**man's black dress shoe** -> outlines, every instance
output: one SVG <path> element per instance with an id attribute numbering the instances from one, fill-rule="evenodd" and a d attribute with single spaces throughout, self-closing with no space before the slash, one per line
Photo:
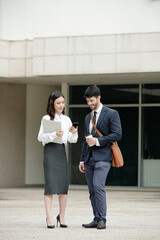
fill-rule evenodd
<path id="1" fill-rule="evenodd" d="M 99 220 L 98 224 L 97 225 L 97 229 L 105 229 L 106 227 L 106 222 L 105 224 L 104 220 Z"/>
<path id="2" fill-rule="evenodd" d="M 95 220 L 94 219 L 91 223 L 87 224 L 83 224 L 81 225 L 85 228 L 97 228 L 98 222 Z"/>

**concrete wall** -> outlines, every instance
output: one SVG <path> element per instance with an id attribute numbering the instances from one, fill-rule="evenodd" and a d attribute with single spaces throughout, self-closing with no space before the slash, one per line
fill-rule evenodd
<path id="1" fill-rule="evenodd" d="M 26 107 L 26 145 L 25 150 L 26 154 L 25 159 L 25 184 L 30 184 L 32 185 L 37 184 L 41 184 L 44 182 L 43 171 L 43 147 L 41 143 L 37 140 L 38 133 L 41 121 L 41 118 L 46 114 L 46 110 L 48 98 L 51 92 L 55 90 L 60 90 L 60 86 L 58 87 L 54 86 L 36 85 L 28 84 L 27 86 Z"/>
<path id="2" fill-rule="evenodd" d="M 43 176 L 43 148 L 42 143 L 38 142 L 37 137 L 39 129 L 42 116 L 45 115 L 47 103 L 48 98 L 50 93 L 55 90 L 59 90 L 62 88 L 59 86 L 53 86 L 39 85 L 27 84 L 29 85 L 22 84 L 0 83 L 0 187 L 19 187 L 23 186 L 27 184 L 31 185 L 38 184 L 43 184 L 44 181 Z"/>
<path id="3" fill-rule="evenodd" d="M 33 42 L 28 40 L 24 41 L 8 41 L 0 40 L 0 77 L 28 77 L 32 76 L 32 64 L 30 64 L 33 58 L 32 48 Z"/>
<path id="4" fill-rule="evenodd" d="M 48 37 L 63 36 L 98 35 L 107 34 L 133 33 L 156 32 L 160 29 L 160 0 L 0 0 L 0 14 L 1 18 L 0 25 L 0 39 L 11 40 L 18 40 L 38 38 Z"/>
<path id="5" fill-rule="evenodd" d="M 34 39 L 33 41 L 0 41 L 0 77 L 32 77 L 41 76 L 62 75 L 85 74 L 98 74 L 121 73 L 133 73 L 156 72 L 160 71 L 160 33 L 139 33 L 135 34 L 104 35 L 96 36 L 63 37 L 51 38 Z"/>
<path id="6" fill-rule="evenodd" d="M 7 187 L 5 186 L 15 187 L 24 186 L 25 182 L 25 132 L 26 110 L 26 85 L 14 84 L 0 83 L 0 187 Z"/>

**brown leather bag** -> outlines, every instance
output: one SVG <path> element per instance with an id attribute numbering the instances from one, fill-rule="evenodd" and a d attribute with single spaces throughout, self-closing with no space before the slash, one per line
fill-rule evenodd
<path id="1" fill-rule="evenodd" d="M 110 145 L 112 152 L 111 150 L 112 158 L 112 166 L 115 167 L 122 167 L 124 164 L 124 162 L 122 154 L 117 142 L 113 142 L 112 145 Z M 99 135 L 100 136 L 104 136 L 101 133 L 96 127 L 93 120 L 93 113 L 91 113 L 91 116 L 92 124 L 94 128 Z"/>

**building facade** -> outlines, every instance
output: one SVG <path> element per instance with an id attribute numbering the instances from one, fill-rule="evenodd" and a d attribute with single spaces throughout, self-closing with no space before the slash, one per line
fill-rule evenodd
<path id="1" fill-rule="evenodd" d="M 85 185 L 85 178 L 78 170 L 81 148 L 83 137 L 83 126 L 84 116 L 90 111 L 83 97 L 85 88 L 89 85 L 96 84 L 100 87 L 102 94 L 102 101 L 104 105 L 114 108 L 118 110 L 122 121 L 123 137 L 119 144 L 123 153 L 125 165 L 119 169 L 112 168 L 109 174 L 106 184 L 110 186 L 135 187 L 160 187 L 160 154 L 159 143 L 160 121 L 160 30 L 158 32 L 146 32 L 84 35 L 70 36 L 36 37 L 30 40 L 0 40 L 0 133 L 0 187 L 15 187 L 29 185 L 39 185 L 43 184 L 43 147 L 37 140 L 37 136 L 39 129 L 41 118 L 45 113 L 48 97 L 51 91 L 56 90 L 62 91 L 65 96 L 66 108 L 66 113 L 70 116 L 72 120 L 80 122 L 79 131 L 79 140 L 77 144 L 71 145 L 67 147 L 70 175 L 70 184 Z"/>

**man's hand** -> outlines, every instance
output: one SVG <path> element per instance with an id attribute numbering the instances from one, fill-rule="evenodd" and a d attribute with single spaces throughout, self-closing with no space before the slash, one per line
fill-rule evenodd
<path id="1" fill-rule="evenodd" d="M 84 166 L 84 162 L 80 162 L 79 167 L 79 171 L 83 173 L 85 173 Z"/>
<path id="2" fill-rule="evenodd" d="M 88 137 L 87 139 L 86 137 L 86 142 L 87 142 L 89 146 L 93 146 L 96 145 L 96 138 L 92 137 Z"/>

